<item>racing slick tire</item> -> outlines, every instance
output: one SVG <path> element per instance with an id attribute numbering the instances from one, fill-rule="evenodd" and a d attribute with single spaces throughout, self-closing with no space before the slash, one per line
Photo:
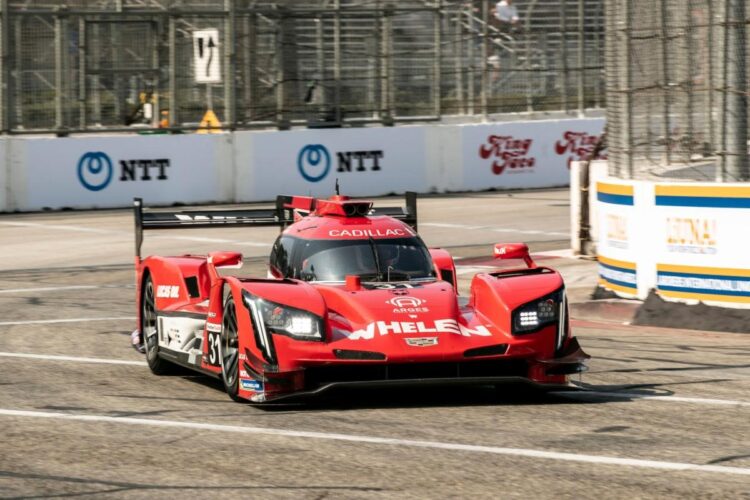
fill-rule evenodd
<path id="1" fill-rule="evenodd" d="M 154 285 L 150 275 L 151 274 L 147 274 L 143 283 L 140 304 L 141 308 L 140 323 L 139 327 L 142 333 L 146 359 L 148 365 L 153 374 L 160 375 L 165 375 L 173 372 L 174 365 L 159 356 L 158 335 L 158 324 L 155 305 Z"/>
<path id="2" fill-rule="evenodd" d="M 224 304 L 222 325 L 220 337 L 219 352 L 222 382 L 227 393 L 231 399 L 237 402 L 245 402 L 238 394 L 239 382 L 239 342 L 235 302 L 230 292 L 225 298 Z"/>

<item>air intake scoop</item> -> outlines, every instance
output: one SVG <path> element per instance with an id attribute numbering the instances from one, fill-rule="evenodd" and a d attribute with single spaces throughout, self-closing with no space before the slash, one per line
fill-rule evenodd
<path id="1" fill-rule="evenodd" d="M 317 200 L 315 207 L 315 215 L 322 216 L 364 217 L 368 215 L 372 209 L 373 201 L 353 200 L 346 196 L 340 196 L 336 195 L 326 200 Z"/>

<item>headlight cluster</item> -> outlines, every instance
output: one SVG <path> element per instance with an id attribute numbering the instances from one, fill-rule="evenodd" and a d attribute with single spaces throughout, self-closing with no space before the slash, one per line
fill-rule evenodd
<path id="1" fill-rule="evenodd" d="M 323 339 L 323 333 L 322 319 L 311 312 L 276 303 L 244 292 L 243 298 L 251 313 L 254 325 L 261 325 L 262 334 L 269 333 L 285 335 L 298 340 L 308 340 L 319 341 Z"/>
<path id="2" fill-rule="evenodd" d="M 565 307 L 564 300 L 564 290 L 560 290 L 551 294 L 524 305 L 520 307 L 513 312 L 512 325 L 513 334 L 519 334 L 530 333 L 550 324 L 557 322 L 560 318 L 561 312 L 561 308 Z"/>

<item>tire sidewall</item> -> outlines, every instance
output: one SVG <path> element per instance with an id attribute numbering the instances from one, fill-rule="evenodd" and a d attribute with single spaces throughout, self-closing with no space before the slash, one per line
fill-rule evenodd
<path id="1" fill-rule="evenodd" d="M 238 358 L 237 367 L 237 373 L 236 373 L 232 384 L 228 384 L 224 363 L 224 345 L 226 337 L 225 328 L 225 320 L 224 322 L 228 304 L 234 302 L 231 291 L 224 292 L 222 322 L 222 328 L 219 345 L 219 355 L 221 370 L 221 376 L 222 382 L 227 393 L 233 400 L 238 401 L 242 400 L 239 396 L 239 378 L 240 364 Z M 235 322 L 237 321 L 237 306 L 235 302 L 234 306 Z M 238 340 L 237 355 L 239 356 L 240 349 L 239 342 L 239 331 L 237 332 Z"/>

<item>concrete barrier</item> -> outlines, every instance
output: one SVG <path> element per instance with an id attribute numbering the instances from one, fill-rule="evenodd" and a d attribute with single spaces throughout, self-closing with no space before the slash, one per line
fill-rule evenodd
<path id="1" fill-rule="evenodd" d="M 0 140 L 0 153 L 5 160 L 0 182 L 0 211 L 72 208 L 108 208 L 129 206 L 133 197 L 140 196 L 151 206 L 179 203 L 270 201 L 279 193 L 325 196 L 332 193 L 337 178 L 344 193 L 359 196 L 376 196 L 407 191 L 434 192 L 565 186 L 569 183 L 571 162 L 588 155 L 604 127 L 604 118 L 595 118 L 459 125 L 426 125 L 333 129 L 304 129 L 288 131 L 249 131 L 204 135 L 132 135 L 71 137 L 67 138 L 10 136 Z"/>
<path id="2" fill-rule="evenodd" d="M 666 300 L 732 307 L 750 308 L 750 254 L 747 250 L 747 219 L 750 214 L 750 186 L 746 183 L 667 183 L 651 181 L 628 181 L 600 176 L 602 170 L 600 165 L 594 168 L 590 190 L 593 200 L 590 217 L 599 267 L 600 285 L 622 296 L 643 299 L 653 290 Z M 573 205 L 579 204 L 579 195 Z"/>

